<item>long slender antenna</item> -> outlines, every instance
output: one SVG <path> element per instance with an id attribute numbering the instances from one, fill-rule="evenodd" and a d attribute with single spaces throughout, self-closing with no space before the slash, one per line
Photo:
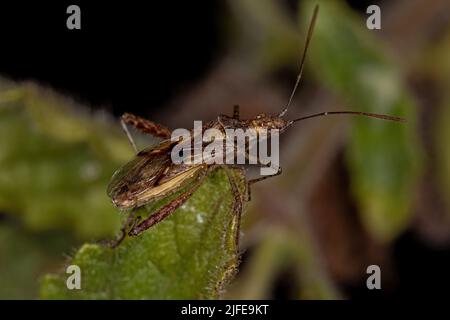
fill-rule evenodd
<path id="1" fill-rule="evenodd" d="M 315 23 L 318 13 L 319 9 L 319 5 L 316 5 L 314 9 L 313 15 L 310 22 L 306 40 L 300 65 L 300 69 L 293 89 L 290 96 L 287 104 L 285 108 L 279 115 L 279 117 L 283 117 L 286 114 L 294 96 L 301 79 L 304 67 L 305 59 L 306 59 L 306 55 L 313 32 L 314 27 Z"/>
<path id="2" fill-rule="evenodd" d="M 331 115 L 346 114 L 361 116 L 363 116 L 385 120 L 399 122 L 405 122 L 405 119 L 400 117 L 371 113 L 366 112 L 348 111 L 331 111 L 329 112 L 323 112 L 310 115 L 306 116 L 293 120 L 290 121 L 290 125 L 291 124 L 295 122 L 304 120 L 316 117 Z"/>

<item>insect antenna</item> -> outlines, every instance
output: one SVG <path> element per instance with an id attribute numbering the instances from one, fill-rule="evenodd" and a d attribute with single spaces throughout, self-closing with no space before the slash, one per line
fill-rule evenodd
<path id="1" fill-rule="evenodd" d="M 400 117 L 371 113 L 366 112 L 348 111 L 332 111 L 328 112 L 323 112 L 310 115 L 298 118 L 290 121 L 289 124 L 290 125 L 296 122 L 316 117 L 318 117 L 330 115 L 335 115 L 346 114 L 353 115 L 362 116 L 381 119 L 384 120 L 398 122 L 405 122 L 405 119 Z"/>
<path id="2" fill-rule="evenodd" d="M 287 112 L 290 106 L 301 79 L 303 72 L 306 56 L 310 41 L 312 37 L 314 27 L 315 23 L 319 10 L 319 5 L 316 5 L 314 9 L 313 15 L 310 22 L 304 48 L 300 65 L 300 69 L 293 89 L 290 96 L 287 104 L 284 110 L 277 116 L 282 117 L 287 113 Z"/>
<path id="3" fill-rule="evenodd" d="M 300 69 L 293 89 L 289 98 L 288 102 L 286 106 L 278 116 L 279 117 L 283 117 L 287 112 L 291 104 L 302 77 L 307 51 L 309 47 L 319 10 L 319 5 L 316 5 L 310 22 L 306 39 L 302 56 L 300 65 Z M 399 122 L 403 122 L 406 120 L 404 118 L 393 116 L 365 112 L 351 111 L 331 111 L 329 112 L 323 112 L 310 115 L 295 119 L 288 122 L 288 126 L 289 126 L 296 122 L 316 117 L 331 115 L 335 115 L 344 114 L 362 116 L 390 121 Z"/>

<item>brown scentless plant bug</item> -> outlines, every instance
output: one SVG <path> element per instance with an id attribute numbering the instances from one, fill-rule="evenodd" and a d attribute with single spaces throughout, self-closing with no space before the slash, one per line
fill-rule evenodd
<path id="1" fill-rule="evenodd" d="M 122 116 L 121 123 L 123 128 L 137 154 L 135 158 L 116 171 L 108 187 L 107 193 L 117 207 L 121 209 L 132 210 L 122 229 L 122 235 L 112 246 L 116 246 L 123 240 L 126 235 L 134 236 L 138 235 L 167 217 L 189 199 L 202 183 L 204 178 L 213 170 L 224 168 L 231 186 L 234 198 L 233 211 L 239 215 L 238 220 L 239 222 L 242 209 L 242 200 L 250 201 L 250 186 L 254 183 L 281 174 L 281 168 L 277 173 L 246 181 L 247 191 L 247 198 L 243 200 L 238 188 L 236 179 L 231 172 L 228 167 L 243 169 L 242 166 L 219 164 L 174 164 L 171 159 L 172 148 L 179 142 L 170 140 L 171 132 L 168 128 L 145 119 L 126 113 Z M 309 27 L 300 65 L 300 69 L 293 89 L 286 106 L 279 115 L 258 114 L 254 119 L 242 120 L 239 116 L 239 107 L 235 105 L 233 116 L 220 115 L 217 119 L 209 122 L 203 126 L 203 130 L 214 128 L 223 131 L 228 128 L 252 128 L 256 130 L 261 129 L 277 129 L 282 132 L 296 122 L 316 117 L 339 114 L 346 114 L 370 117 L 393 121 L 405 121 L 401 118 L 385 115 L 353 111 L 334 111 L 318 113 L 291 120 L 284 119 L 301 79 L 306 55 L 312 35 L 314 26 L 318 13 L 318 6 L 316 5 Z M 148 134 L 164 139 L 162 142 L 139 152 L 126 126 L 131 125 L 143 133 Z M 138 209 L 148 204 L 165 198 L 176 193 L 180 193 L 175 199 L 158 209 L 148 217 L 142 221 L 134 216 Z"/>

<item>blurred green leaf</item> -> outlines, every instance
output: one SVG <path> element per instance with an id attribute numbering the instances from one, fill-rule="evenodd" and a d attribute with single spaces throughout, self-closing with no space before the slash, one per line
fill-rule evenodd
<path id="1" fill-rule="evenodd" d="M 42 280 L 41 297 L 47 299 L 182 299 L 217 298 L 224 285 L 234 273 L 239 263 L 235 238 L 238 231 L 239 218 L 232 209 L 233 198 L 227 176 L 223 170 L 218 170 L 211 173 L 202 185 L 187 202 L 168 218 L 137 237 L 126 238 L 124 242 L 114 249 L 93 244 L 86 244 L 77 252 L 70 264 L 79 265 L 82 275 L 81 290 L 68 290 L 66 286 L 66 274 L 48 275 Z M 156 203 L 154 207 L 167 203 L 171 199 L 167 199 L 160 203 Z M 245 184 L 241 184 L 240 188 L 245 188 Z"/>
<path id="2" fill-rule="evenodd" d="M 0 149 L 0 211 L 18 216 L 26 228 L 36 231 L 55 230 L 69 230 L 80 239 L 100 238 L 113 235 L 117 231 L 119 224 L 119 215 L 106 195 L 105 188 L 114 170 L 122 163 L 132 157 L 132 150 L 117 126 L 85 112 L 77 112 L 70 106 L 73 102 L 33 86 L 14 86 L 0 93 L 0 134 L 2 138 Z M 9 87 L 2 84 L 2 88 Z"/>
<path id="3" fill-rule="evenodd" d="M 26 233 L 18 227 L 1 224 L 0 229 L 0 299 L 35 299 L 38 295 L 39 284 L 37 278 L 44 272 L 48 271 L 57 266 L 63 256 L 62 253 L 68 249 L 72 244 L 61 234 L 34 234 Z"/>
<path id="4" fill-rule="evenodd" d="M 270 226 L 264 232 L 263 241 L 259 243 L 253 252 L 247 263 L 233 284 L 231 290 L 227 295 L 227 298 L 234 299 L 273 299 L 274 285 L 283 272 L 289 271 L 291 285 L 296 291 L 291 293 L 290 299 L 335 299 L 339 297 L 336 289 L 331 283 L 326 274 L 322 269 L 314 252 L 312 251 L 314 247 L 311 243 L 311 239 L 307 235 L 306 229 L 301 232 L 295 232 L 280 226 Z"/>
<path id="5" fill-rule="evenodd" d="M 445 98 L 440 112 L 440 116 L 437 121 L 436 129 L 436 142 L 438 147 L 440 151 L 437 161 L 438 168 L 437 169 L 440 173 L 438 179 L 440 183 L 442 193 L 443 193 L 447 208 L 450 208 L 450 150 L 448 147 L 448 142 L 450 138 L 450 126 L 448 125 L 450 121 L 450 94 L 447 94 Z M 450 210 L 446 211 L 450 213 Z M 449 214 L 448 218 L 450 218 L 450 214 Z M 450 84 L 450 80 L 448 83 Z"/>
<path id="6" fill-rule="evenodd" d="M 288 11 L 277 1 L 269 0 L 231 0 L 229 3 L 240 29 L 238 35 L 241 54 L 247 57 L 246 64 L 255 64 L 256 69 L 261 66 L 269 70 L 273 70 L 285 66 L 287 62 L 292 63 L 298 61 L 298 44 L 301 40 L 298 32 L 295 27 L 295 21 L 287 16 Z"/>
<path id="7" fill-rule="evenodd" d="M 382 241 L 389 241 L 405 229 L 410 221 L 412 212 L 411 208 L 413 196 L 420 169 L 422 155 L 416 132 L 416 108 L 410 95 L 404 87 L 399 72 L 382 50 L 383 44 L 366 28 L 365 20 L 350 11 L 343 2 L 336 1 L 307 1 L 301 8 L 301 20 L 304 25 L 308 23 L 315 4 L 320 2 L 320 11 L 311 45 L 309 61 L 317 78 L 345 99 L 344 109 L 349 109 L 402 116 L 408 120 L 403 124 L 365 119 L 355 119 L 347 152 L 348 167 L 351 175 L 351 187 L 358 203 L 363 223 L 373 236 Z"/>
<path id="8" fill-rule="evenodd" d="M 435 143 L 437 152 L 436 155 L 437 165 L 436 172 L 441 173 L 436 176 L 440 183 L 442 192 L 448 209 L 450 209 L 450 149 L 447 144 L 450 138 L 450 54 L 450 29 L 448 29 L 442 40 L 436 46 L 423 60 L 426 69 L 428 73 L 432 73 L 438 87 L 438 92 L 443 93 L 437 111 L 435 130 Z M 450 210 L 446 211 L 450 213 Z"/>

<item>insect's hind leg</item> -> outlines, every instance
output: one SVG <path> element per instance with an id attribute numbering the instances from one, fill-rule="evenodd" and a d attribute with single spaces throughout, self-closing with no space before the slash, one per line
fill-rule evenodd
<path id="1" fill-rule="evenodd" d="M 127 234 L 131 236 L 136 236 L 140 234 L 154 225 L 158 223 L 166 218 L 187 201 L 203 182 L 203 179 L 200 179 L 194 186 L 170 202 L 162 207 L 138 224 L 133 227 Z"/>
<path id="2" fill-rule="evenodd" d="M 236 214 L 236 221 L 237 225 L 236 227 L 235 242 L 237 250 L 239 248 L 240 230 L 240 225 L 242 213 L 242 207 L 243 199 L 236 181 L 236 179 L 230 169 L 225 166 L 223 166 L 224 169 L 227 175 L 231 188 L 234 200 L 233 201 L 233 207 L 232 209 L 234 214 Z"/>
<path id="3" fill-rule="evenodd" d="M 132 229 L 141 218 L 140 216 L 136 217 L 136 213 L 138 210 L 138 208 L 133 208 L 129 214 L 126 221 L 122 227 L 121 228 L 121 234 L 119 238 L 113 241 L 110 245 L 111 248 L 115 248 L 125 239 L 127 232 L 127 230 L 131 228 Z"/>

